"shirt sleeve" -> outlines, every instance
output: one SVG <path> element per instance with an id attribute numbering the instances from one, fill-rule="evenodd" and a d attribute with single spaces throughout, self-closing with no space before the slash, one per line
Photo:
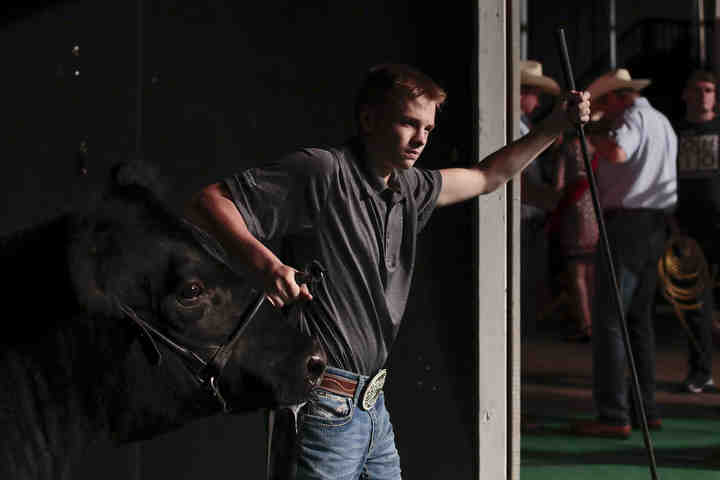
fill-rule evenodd
<path id="1" fill-rule="evenodd" d="M 640 147 L 642 140 L 642 122 L 640 116 L 640 114 L 637 109 L 633 109 L 624 116 L 622 125 L 615 130 L 615 140 L 617 144 L 624 152 L 628 158 L 635 154 Z"/>
<path id="2" fill-rule="evenodd" d="M 328 151 L 317 149 L 305 149 L 293 153 L 276 162 L 261 167 L 248 169 L 223 180 L 228 189 L 235 205 L 245 221 L 251 234 L 262 241 L 274 241 L 286 236 L 311 231 L 316 225 L 325 205 L 332 177 L 336 169 L 335 159 Z"/>
<path id="3" fill-rule="evenodd" d="M 417 209 L 418 233 L 422 230 L 429 220 L 437 204 L 437 200 L 442 187 L 442 176 L 438 170 L 430 170 L 415 168 L 407 169 L 409 183 L 412 197 Z"/>

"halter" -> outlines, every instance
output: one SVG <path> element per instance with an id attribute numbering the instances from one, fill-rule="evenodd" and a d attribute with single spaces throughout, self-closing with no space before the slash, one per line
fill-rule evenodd
<path id="1" fill-rule="evenodd" d="M 234 329 L 225 343 L 218 345 L 207 345 L 202 348 L 215 352 L 208 358 L 204 358 L 189 347 L 183 345 L 180 340 L 163 333 L 138 315 L 133 308 L 116 298 L 119 309 L 132 320 L 140 329 L 144 338 L 148 341 L 150 362 L 154 365 L 159 365 L 162 360 L 162 355 L 156 343 L 158 341 L 166 346 L 188 364 L 193 374 L 193 379 L 219 403 L 223 413 L 230 413 L 230 409 L 219 388 L 219 379 L 232 354 L 235 345 L 266 298 L 264 292 L 259 292 L 243 313 Z M 313 261 L 304 272 L 297 272 L 295 278 L 297 283 L 314 283 L 324 280 L 324 270 L 318 261 Z"/>

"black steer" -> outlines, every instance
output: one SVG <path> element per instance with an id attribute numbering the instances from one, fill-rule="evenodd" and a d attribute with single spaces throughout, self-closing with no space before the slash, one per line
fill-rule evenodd
<path id="1" fill-rule="evenodd" d="M 109 436 L 118 442 L 140 440 L 174 429 L 192 420 L 225 410 L 240 411 L 301 402 L 325 370 L 325 358 L 317 343 L 281 317 L 253 321 L 233 340 L 240 321 L 254 293 L 225 263 L 222 249 L 199 230 L 171 213 L 152 191 L 132 163 L 114 170 L 111 188 L 95 210 L 79 214 L 69 214 L 0 239 L 0 293 L 6 304 L 0 343 L 0 479 L 70 479 L 70 466 L 92 441 Z"/>

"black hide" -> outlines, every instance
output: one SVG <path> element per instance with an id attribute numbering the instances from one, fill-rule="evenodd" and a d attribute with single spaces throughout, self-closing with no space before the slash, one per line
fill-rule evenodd
<path id="1" fill-rule="evenodd" d="M 119 442 L 148 438 L 178 427 L 194 419 L 218 413 L 221 405 L 198 385 L 188 363 L 161 343 L 150 342 L 118 305 L 126 305 L 151 325 L 204 357 L 209 357 L 227 338 L 255 292 L 224 261 L 224 251 L 207 236 L 199 243 L 197 229 L 172 213 L 156 195 L 148 169 L 139 163 L 127 163 L 114 168 L 109 188 L 94 208 L 67 214 L 0 239 L 1 290 L 6 301 L 3 333 L 0 337 L 0 479 L 70 478 L 69 466 L 91 441 L 108 436 Z M 271 321 L 254 322 L 243 332 L 220 379 L 220 389 L 235 412 L 300 402 L 319 375 L 311 359 L 325 361 L 317 343 L 278 316 Z M 162 361 L 154 357 L 153 348 L 159 348 Z"/>

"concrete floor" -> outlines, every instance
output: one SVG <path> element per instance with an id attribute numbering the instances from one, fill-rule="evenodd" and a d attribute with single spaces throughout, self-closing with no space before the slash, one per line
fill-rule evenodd
<path id="1" fill-rule="evenodd" d="M 521 404 L 524 417 L 563 415 L 569 418 L 573 416 L 594 416 L 592 397 L 592 364 L 590 344 L 570 343 L 561 340 L 568 327 L 561 320 L 555 321 L 551 320 L 536 328 L 532 335 L 522 340 L 522 391 Z M 682 327 L 670 310 L 659 305 L 656 323 L 657 351 L 657 380 L 658 388 L 657 399 L 662 415 L 683 416 L 706 416 L 720 419 L 720 393 L 687 394 L 674 391 L 687 375 L 687 338 Z M 716 383 L 720 380 L 720 354 L 716 352 L 720 346 L 716 340 L 713 366 Z"/>

